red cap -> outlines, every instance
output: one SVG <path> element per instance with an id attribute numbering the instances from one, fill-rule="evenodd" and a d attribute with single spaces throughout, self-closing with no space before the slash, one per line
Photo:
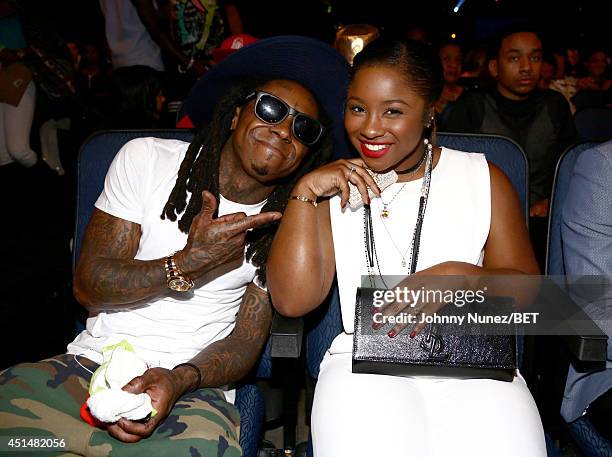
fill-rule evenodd
<path id="1" fill-rule="evenodd" d="M 190 129 L 195 127 L 195 126 L 191 120 L 188 115 L 184 115 L 178 122 L 177 121 L 176 128 L 183 129 Z"/>
<path id="2" fill-rule="evenodd" d="M 228 56 L 230 54 L 242 48 L 243 47 L 258 41 L 258 39 L 254 37 L 247 34 L 239 34 L 237 35 L 233 35 L 229 37 L 222 42 L 218 48 L 212 51 L 212 56 L 215 63 L 218 63 Z"/>

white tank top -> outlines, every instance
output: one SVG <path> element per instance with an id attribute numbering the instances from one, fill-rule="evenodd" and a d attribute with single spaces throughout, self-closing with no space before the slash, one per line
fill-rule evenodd
<path id="1" fill-rule="evenodd" d="M 420 246 L 416 272 L 446 261 L 458 261 L 482 266 L 484 247 L 489 232 L 491 213 L 490 181 L 488 164 L 483 154 L 469 153 L 443 148 L 440 159 L 432 172 L 431 186 L 421 233 Z M 381 216 L 383 205 L 380 198 L 372 198 L 371 208 L 375 245 L 382 275 L 407 275 L 413 233 L 416 222 L 422 179 L 404 183 L 395 183 L 383 191 L 382 199 L 387 205 L 389 215 L 386 219 Z M 345 332 L 352 335 L 354 328 L 354 313 L 356 290 L 361 284 L 361 275 L 368 275 L 364 237 L 363 205 L 354 211 L 348 207 L 343 214 L 340 208 L 340 196 L 336 195 L 330 201 L 330 211 L 343 325 Z M 406 261 L 406 266 L 402 268 L 402 256 Z"/>

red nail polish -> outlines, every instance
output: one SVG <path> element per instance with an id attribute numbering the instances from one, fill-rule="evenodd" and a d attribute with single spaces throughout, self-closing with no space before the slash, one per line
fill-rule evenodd
<path id="1" fill-rule="evenodd" d="M 397 334 L 397 332 L 396 331 L 392 329 L 393 330 L 389 331 L 388 335 L 390 338 L 394 338 Z"/>
<path id="2" fill-rule="evenodd" d="M 413 339 L 416 337 L 416 331 L 412 331 L 409 336 L 412 340 Z"/>

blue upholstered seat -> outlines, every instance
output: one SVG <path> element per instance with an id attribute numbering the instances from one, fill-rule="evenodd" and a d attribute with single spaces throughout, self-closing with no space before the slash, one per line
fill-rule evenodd
<path id="1" fill-rule="evenodd" d="M 574 144 L 568 148 L 559 160 L 556 169 L 551 200 L 547 250 L 547 256 L 546 275 L 564 275 L 566 274 L 563 262 L 563 254 L 561 236 L 561 222 L 562 210 L 567 194 L 571 177 L 577 158 L 581 152 L 599 144 L 599 142 L 593 141 L 587 141 Z"/>
<path id="2" fill-rule="evenodd" d="M 565 268 L 575 262 L 570 253 L 564 250 L 562 235 L 563 211 L 567 206 L 571 209 L 572 201 L 567 199 L 577 160 L 582 153 L 599 145 L 602 141 L 585 141 L 573 145 L 568 148 L 559 160 L 556 170 L 551 201 L 551 208 L 548 237 L 546 274 L 551 275 L 558 275 L 577 274 L 573 271 Z M 567 424 L 569 432 L 582 453 L 585 457 L 606 456 L 612 456 L 612 444 L 600 435 L 587 416 L 583 416 Z M 589 252 L 588 244 L 580 247 L 580 255 L 591 260 L 605 258 L 612 253 L 606 252 Z M 582 382 L 580 394 L 585 398 L 589 398 L 593 393 L 589 392 L 588 383 L 583 383 L 588 379 L 584 372 L 579 375 Z M 608 135 L 612 135 L 612 118 L 610 118 L 608 127 Z M 588 203 L 582 198 L 578 198 L 577 204 L 582 205 Z M 610 198 L 602 195 L 592 195 L 592 198 Z M 573 396 L 566 393 L 564 401 L 570 400 Z M 568 383 L 573 370 L 569 369 Z M 590 136 L 596 137 L 606 132 L 602 132 Z M 600 376 L 605 372 L 601 371 L 597 373 Z M 573 397 L 579 395 L 574 391 Z M 583 274 L 594 274 L 590 271 Z M 608 110 L 612 115 L 612 109 Z M 578 377 L 574 373 L 573 378 Z M 589 118 L 585 116 L 585 121 Z"/>

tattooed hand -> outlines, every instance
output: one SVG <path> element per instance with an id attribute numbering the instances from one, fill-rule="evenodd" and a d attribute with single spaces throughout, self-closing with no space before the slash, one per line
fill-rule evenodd
<path id="1" fill-rule="evenodd" d="M 213 220 L 213 215 L 217 208 L 217 203 L 213 195 L 207 191 L 202 191 L 203 203 L 200 213 L 193 218 L 186 245 L 180 252 L 175 255 L 177 266 L 191 278 L 198 278 L 220 265 L 240 260 L 241 261 L 244 255 L 246 233 L 249 229 L 256 228 L 280 219 L 281 214 L 277 212 L 268 212 L 247 216 L 243 213 L 232 213 Z"/>
<path id="2" fill-rule="evenodd" d="M 163 258 L 144 261 L 135 259 L 142 231 L 138 224 L 115 217 L 96 208 L 85 234 L 81 254 L 74 277 L 74 293 L 78 301 L 92 313 L 105 309 L 126 308 L 139 305 L 146 300 L 166 294 L 168 290 Z M 186 246 L 175 257 L 178 267 L 198 283 L 203 283 L 240 266 L 244 256 L 245 236 L 248 229 L 260 226 L 281 218 L 281 213 L 271 212 L 250 216 L 240 213 L 232 214 L 213 219 L 217 204 L 212 194 L 205 191 L 203 195 L 203 206 L 201 212 L 193 219 Z"/>

